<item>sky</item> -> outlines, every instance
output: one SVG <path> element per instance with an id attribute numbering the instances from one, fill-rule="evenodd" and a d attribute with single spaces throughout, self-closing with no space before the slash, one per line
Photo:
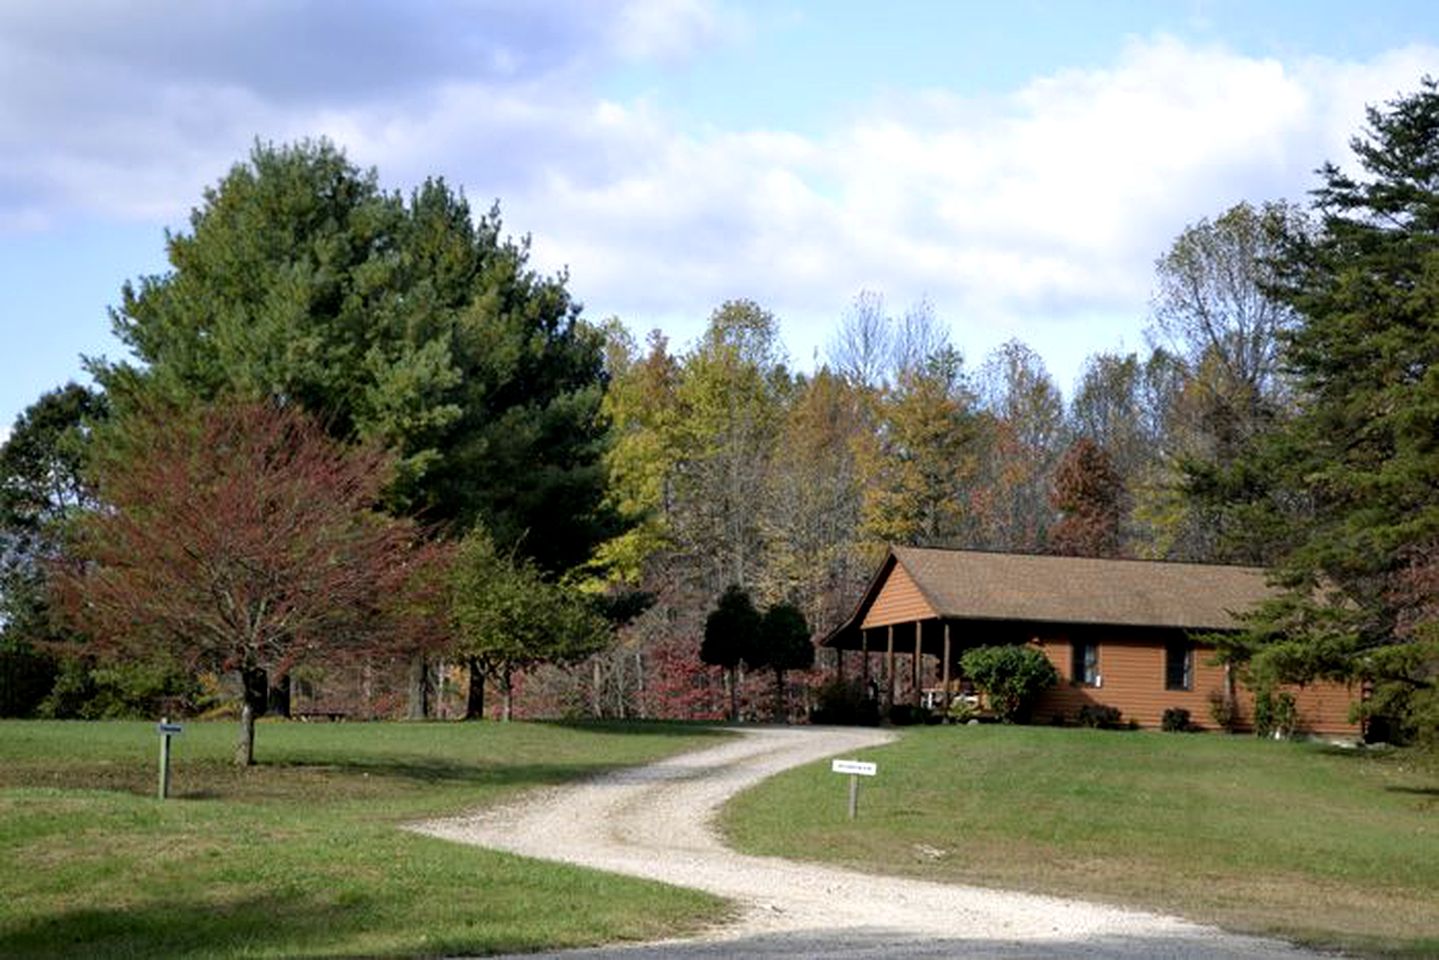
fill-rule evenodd
<path id="1" fill-rule="evenodd" d="M 570 289 L 593 321 L 617 316 L 637 335 L 659 328 L 682 350 L 726 299 L 749 297 L 775 313 L 793 365 L 812 369 L 859 292 L 879 293 L 894 314 L 927 300 L 972 367 L 1011 337 L 1036 349 L 1066 394 L 1090 353 L 1144 349 L 1155 261 L 1185 227 L 1243 201 L 1304 200 L 1325 160 L 1352 168 L 1347 142 L 1364 127 L 1364 109 L 1416 90 L 1423 75 L 1439 73 L 1439 4 L 1393 0 L 1138 0 L 1134 2 L 674 0 L 185 0 L 5 0 L 0 16 L 0 431 L 43 392 L 84 376 L 81 356 L 123 358 L 107 317 L 125 281 L 165 271 L 165 231 L 184 231 L 191 210 L 253 143 L 327 136 L 388 187 L 408 191 L 430 175 L 442 175 L 482 210 L 498 199 L 508 232 L 532 236 L 532 263 L 546 273 L 567 269 Z"/>

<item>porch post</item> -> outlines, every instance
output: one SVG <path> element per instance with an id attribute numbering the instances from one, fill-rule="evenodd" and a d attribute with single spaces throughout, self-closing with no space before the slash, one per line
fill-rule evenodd
<path id="1" fill-rule="evenodd" d="M 861 685 L 866 688 L 866 695 L 870 677 L 870 656 L 867 631 L 861 627 Z"/>
<path id="2" fill-rule="evenodd" d="M 911 671 L 913 705 L 918 706 L 921 702 L 921 671 L 922 649 L 922 621 L 915 621 L 915 645 Z"/>
<path id="3" fill-rule="evenodd" d="M 844 680 L 845 664 L 844 649 L 837 647 L 835 648 L 836 666 L 836 672 L 837 680 L 842 684 Z"/>
<path id="4" fill-rule="evenodd" d="M 946 620 L 943 626 L 943 643 L 942 676 L 943 691 L 941 700 L 942 706 L 946 713 L 950 705 L 951 644 L 950 625 Z"/>
<path id="5" fill-rule="evenodd" d="M 892 706 L 895 701 L 895 695 L 897 687 L 895 667 L 894 628 L 891 623 L 887 628 L 886 679 L 886 706 Z"/>

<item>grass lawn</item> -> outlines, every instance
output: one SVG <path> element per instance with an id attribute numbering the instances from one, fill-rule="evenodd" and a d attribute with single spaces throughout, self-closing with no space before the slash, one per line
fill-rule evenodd
<path id="1" fill-rule="evenodd" d="M 457 845 L 399 830 L 401 823 L 501 800 L 524 788 L 557 783 L 701 745 L 716 732 L 679 725 L 425 724 L 259 724 L 256 743 L 260 766 L 243 771 L 229 765 L 234 723 L 189 723 L 173 744 L 172 801 L 156 800 L 158 737 L 153 723 L 68 723 L 0 721 L 0 957 L 145 956 L 185 957 L 404 956 L 500 952 L 672 935 L 723 917 L 722 902 L 699 893 Z"/>
<path id="2" fill-rule="evenodd" d="M 1439 755 L 1400 751 L 1380 754 L 1236 737 L 993 726 L 911 728 L 898 743 L 858 754 L 879 764 L 879 776 L 862 779 L 859 819 L 846 821 L 847 778 L 830 773 L 828 762 L 790 771 L 738 797 L 724 812 L 724 827 L 739 849 L 931 879 L 1041 892 L 1144 907 L 1230 928 L 1378 955 L 1439 956 Z"/>

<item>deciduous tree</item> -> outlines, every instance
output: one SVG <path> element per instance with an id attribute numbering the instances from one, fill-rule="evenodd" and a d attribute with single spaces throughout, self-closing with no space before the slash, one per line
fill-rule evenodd
<path id="1" fill-rule="evenodd" d="M 387 599 L 403 594 L 416 537 L 414 526 L 373 512 L 390 474 L 390 458 L 372 447 L 344 447 L 328 437 L 312 419 L 293 408 L 266 402 L 238 402 L 183 409 L 171 406 L 134 409 L 107 433 L 94 462 L 98 508 L 77 519 L 56 583 L 64 615 L 103 652 L 116 655 L 164 648 L 182 656 L 197 669 L 235 674 L 243 691 L 237 764 L 254 763 L 254 717 L 265 709 L 265 673 L 281 674 L 301 660 L 358 654 L 386 636 L 393 623 Z"/>
<path id="2" fill-rule="evenodd" d="M 1076 441 L 1064 455 L 1055 473 L 1051 504 L 1061 516 L 1050 532 L 1049 547 L 1053 552 L 1065 555 L 1111 557 L 1120 555 L 1120 525 L 1124 512 L 1124 490 L 1122 480 L 1114 469 L 1106 451 L 1086 436 Z"/>
<path id="3" fill-rule="evenodd" d="M 693 560 L 701 587 L 711 595 L 729 583 L 749 585 L 762 559 L 762 493 L 791 382 L 780 355 L 775 317 L 751 301 L 730 301 L 715 311 L 701 344 L 684 359 L 677 394 L 679 418 L 675 426 L 677 455 L 673 479 L 674 508 L 669 513 L 677 547 Z"/>
<path id="4" fill-rule="evenodd" d="M 979 464 L 980 423 L 974 409 L 974 400 L 963 375 L 962 360 L 953 349 L 944 349 L 930 357 L 922 367 L 902 371 L 897 386 L 886 393 L 879 405 L 879 425 L 860 446 L 860 462 L 864 478 L 862 534 L 872 541 L 928 546 L 949 546 L 962 539 Z"/>
<path id="5" fill-rule="evenodd" d="M 1035 551 L 1044 543 L 1050 512 L 1046 509 L 1053 471 L 1063 450 L 1065 429 L 1063 398 L 1037 353 L 1023 343 L 1014 339 L 998 347 L 981 367 L 978 393 L 987 418 L 981 440 L 986 448 L 981 464 L 979 484 L 983 492 L 976 497 L 971 545 L 1011 551 Z"/>
<path id="6" fill-rule="evenodd" d="M 610 644 L 613 633 L 594 605 L 576 591 L 546 579 L 535 564 L 514 551 L 502 552 L 482 527 L 468 533 L 456 552 L 451 577 L 451 610 L 457 654 L 468 662 L 472 690 L 490 673 L 497 679 L 503 700 L 502 719 L 508 721 L 512 716 L 515 673 L 540 663 L 568 663 L 581 660 Z"/>
<path id="7" fill-rule="evenodd" d="M 1293 308 L 1273 296 L 1275 261 L 1285 236 L 1301 235 L 1308 227 L 1301 210 L 1282 202 L 1266 203 L 1257 208 L 1243 201 L 1212 220 L 1205 219 L 1185 229 L 1157 264 L 1151 337 L 1184 360 L 1203 385 L 1212 430 L 1211 442 L 1221 449 L 1261 426 L 1284 390 L 1279 359 L 1280 337 L 1294 322 Z"/>
<path id="8" fill-rule="evenodd" d="M 779 435 L 764 495 L 762 527 L 765 548 L 761 576 L 757 578 L 757 594 L 766 599 L 797 597 L 808 621 L 818 624 L 835 623 L 852 610 L 854 592 L 861 587 L 872 563 L 858 537 L 863 490 L 856 448 L 871 425 L 863 393 L 843 378 L 822 367 L 813 377 L 797 385 Z"/>

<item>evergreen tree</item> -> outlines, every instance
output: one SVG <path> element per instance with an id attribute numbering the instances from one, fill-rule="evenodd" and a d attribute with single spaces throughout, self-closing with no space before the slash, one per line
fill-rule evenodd
<path id="1" fill-rule="evenodd" d="M 762 620 L 747 592 L 738 585 L 731 585 L 721 596 L 705 621 L 704 634 L 699 653 L 702 663 L 723 668 L 729 703 L 730 721 L 739 720 L 737 670 L 741 662 L 754 653 Z"/>
<path id="2" fill-rule="evenodd" d="M 20 415 L 0 451 L 0 716 L 27 715 L 39 705 L 55 680 L 56 664 L 47 647 L 60 638 L 50 620 L 47 595 L 48 563 L 59 556 L 64 524 L 78 513 L 95 505 L 93 492 L 85 477 L 92 427 L 105 418 L 107 407 L 102 394 L 72 383 L 43 395 Z"/>
<path id="3" fill-rule="evenodd" d="M 788 670 L 808 670 L 814 664 L 815 652 L 808 624 L 801 610 L 793 604 L 785 602 L 766 609 L 760 620 L 755 647 L 746 655 L 746 664 L 752 668 L 768 667 L 775 672 L 775 699 L 774 720 L 782 722 L 788 717 L 785 705 L 785 675 Z"/>
<path id="4" fill-rule="evenodd" d="M 170 272 L 126 285 L 112 325 L 139 363 L 98 364 L 95 374 L 122 408 L 138 391 L 184 405 L 229 393 L 251 399 L 274 398 L 312 412 L 338 439 L 379 442 L 398 456 L 398 476 L 387 494 L 392 509 L 461 533 L 481 520 L 504 546 L 517 545 L 552 574 L 585 562 L 597 541 L 615 533 L 602 506 L 605 429 L 598 410 L 603 390 L 602 334 L 582 321 L 561 276 L 540 277 L 528 265 L 528 242 L 504 239 L 497 208 L 475 220 L 465 199 L 439 180 L 428 180 L 408 198 L 380 190 L 374 171 L 360 171 L 327 141 L 286 146 L 258 145 L 218 183 L 191 214 L 188 231 L 167 236 Z"/>
<path id="5" fill-rule="evenodd" d="M 1271 509 L 1270 518 L 1294 543 L 1281 568 L 1290 593 L 1266 608 L 1229 652 L 1239 659 L 1249 658 L 1258 683 L 1330 677 L 1363 679 L 1373 685 L 1368 711 L 1387 716 L 1404 735 L 1434 736 L 1439 729 L 1439 610 L 1434 589 L 1439 562 L 1439 233 L 1439 87 L 1427 78 L 1418 92 L 1368 112 L 1369 128 L 1350 143 L 1365 174 L 1354 178 L 1331 163 L 1323 167 L 1314 205 L 1319 221 L 1318 234 L 1292 233 L 1282 253 L 1277 292 L 1301 319 L 1286 339 L 1286 360 L 1299 392 L 1299 414 L 1246 465 L 1251 476 L 1273 475 L 1282 494 L 1308 503 L 1301 524 Z"/>

